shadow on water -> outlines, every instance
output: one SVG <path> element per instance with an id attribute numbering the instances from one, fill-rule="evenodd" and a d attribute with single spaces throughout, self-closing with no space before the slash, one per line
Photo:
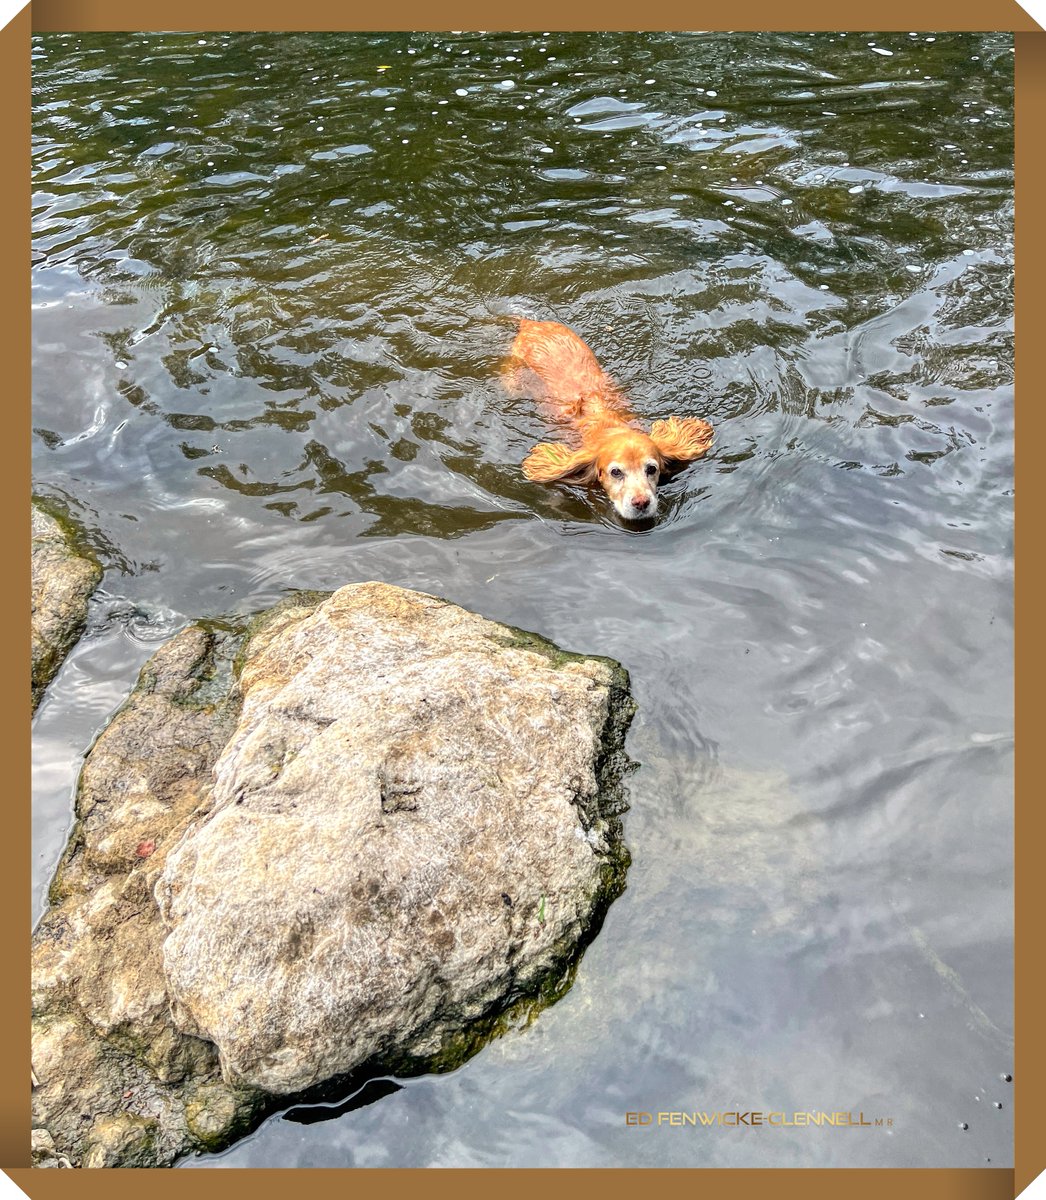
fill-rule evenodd
<path id="1" fill-rule="evenodd" d="M 371 1080 L 350 1097 L 337 1104 L 301 1106 L 290 1109 L 282 1115 L 285 1121 L 306 1125 L 336 1119 L 380 1100 L 401 1090 L 401 1085 L 388 1080 Z"/>

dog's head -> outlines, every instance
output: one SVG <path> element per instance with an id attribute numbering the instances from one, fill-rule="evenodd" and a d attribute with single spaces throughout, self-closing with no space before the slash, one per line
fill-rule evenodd
<path id="1" fill-rule="evenodd" d="M 563 482 L 587 485 L 598 483 L 603 487 L 619 515 L 626 520 L 644 520 L 653 517 L 657 510 L 657 488 L 659 480 L 707 453 L 713 437 L 712 427 L 699 419 L 671 417 L 654 423 L 649 434 L 626 426 L 617 426 L 575 450 L 558 443 L 540 443 L 522 463 L 526 478 L 544 482 Z"/>

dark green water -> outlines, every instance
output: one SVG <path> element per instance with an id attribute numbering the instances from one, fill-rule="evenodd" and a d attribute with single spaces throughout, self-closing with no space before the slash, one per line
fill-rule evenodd
<path id="1" fill-rule="evenodd" d="M 65 500 L 103 548 L 108 572 L 87 632 L 37 713 L 34 746 L 36 910 L 67 833 L 78 762 L 151 651 L 191 617 L 259 609 L 290 589 L 377 578 L 424 589 L 629 667 L 641 709 L 632 731 L 631 879 L 563 1001 L 450 1076 L 422 1079 L 327 1122 L 273 1121 L 226 1155 L 186 1165 L 529 1166 L 1004 1166 L 1012 1164 L 1011 1005 L 1012 40 L 1002 35 L 612 34 L 179 34 L 46 35 L 34 39 L 34 460 L 36 489 Z M 717 427 L 715 451 L 669 484 L 656 528 L 629 532 L 595 495 L 525 482 L 518 463 L 547 430 L 531 402 L 507 397 L 497 379 L 515 313 L 567 322 L 587 339 L 645 417 L 700 415 Z M 628 1129 L 626 1110 L 847 1110 L 894 1119 L 881 1129 Z"/>

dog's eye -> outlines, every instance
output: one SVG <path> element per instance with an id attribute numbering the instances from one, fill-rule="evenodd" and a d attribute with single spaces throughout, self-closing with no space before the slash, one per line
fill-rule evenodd
<path id="1" fill-rule="evenodd" d="M 610 470 L 610 475 L 616 479 L 620 479 L 624 477 L 624 473 L 622 469 L 618 467 L 612 467 Z"/>
<path id="2" fill-rule="evenodd" d="M 657 474 L 657 466 L 653 463 L 647 463 L 645 470 L 647 476 L 653 476 Z"/>

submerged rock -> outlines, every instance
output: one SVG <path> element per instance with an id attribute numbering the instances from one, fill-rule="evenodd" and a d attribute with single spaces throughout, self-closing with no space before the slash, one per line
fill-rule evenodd
<path id="1" fill-rule="evenodd" d="M 34 712 L 47 685 L 82 632 L 86 621 L 88 600 L 101 578 L 102 570 L 99 564 L 81 544 L 71 524 L 43 508 L 35 499 L 31 507 L 32 653 L 32 705 Z"/>
<path id="2" fill-rule="evenodd" d="M 275 1107 L 380 1070 L 403 1074 L 455 1068 L 492 1036 L 556 998 L 569 986 L 571 967 L 624 883 L 627 855 L 621 840 L 623 738 L 633 711 L 626 672 L 610 660 L 577 656 L 430 596 L 374 583 L 293 599 L 241 628 L 193 625 L 161 649 L 145 667 L 137 689 L 90 751 L 80 780 L 75 826 L 34 949 L 34 1125 L 50 1158 L 83 1165 L 161 1165 L 192 1149 L 222 1147 Z"/>

